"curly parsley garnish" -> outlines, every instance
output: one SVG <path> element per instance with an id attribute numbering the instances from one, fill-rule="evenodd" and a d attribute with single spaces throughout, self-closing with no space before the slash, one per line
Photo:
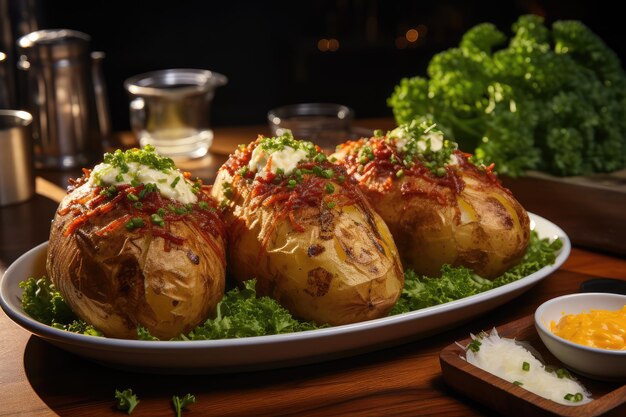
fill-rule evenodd
<path id="1" fill-rule="evenodd" d="M 400 298 L 389 315 L 409 312 L 463 298 L 518 280 L 546 266 L 554 263 L 558 251 L 563 243 L 559 240 L 540 239 L 534 230 L 526 254 L 520 263 L 492 281 L 481 278 L 465 267 L 444 266 L 441 278 L 420 277 L 408 268 L 405 272 L 405 287 Z M 178 336 L 175 340 L 205 340 L 246 337 L 287 333 L 317 329 L 323 326 L 297 320 L 275 300 L 265 296 L 257 298 L 255 288 L 256 280 L 245 281 L 244 289 L 235 288 L 227 292 L 218 305 L 216 317 L 207 320 L 187 334 Z M 35 320 L 63 330 L 97 336 L 102 336 L 100 332 L 75 316 L 54 286 L 45 278 L 31 278 L 18 284 L 23 289 L 22 302 L 24 311 Z M 141 340 L 156 340 L 145 327 L 139 327 L 137 336 Z M 566 370 L 560 369 L 555 372 L 560 378 L 569 376 Z M 335 207 L 336 202 L 330 202 L 326 204 L 330 208 Z M 180 208 L 172 205 L 168 209 L 173 211 Z M 179 207 L 186 212 L 187 207 Z M 477 341 L 475 348 L 480 347 Z"/>
<path id="2" fill-rule="evenodd" d="M 290 131 L 287 131 L 280 136 L 263 138 L 257 146 L 261 147 L 261 149 L 269 153 L 272 153 L 284 150 L 287 146 L 295 150 L 302 150 L 306 152 L 306 160 L 315 160 L 319 163 L 326 159 L 325 155 L 317 150 L 316 146 L 312 142 L 295 139 Z M 317 161 L 316 158 L 321 158 L 322 161 Z"/>
<path id="3" fill-rule="evenodd" d="M 183 409 L 189 405 L 193 404 L 197 401 L 194 395 L 187 393 L 182 399 L 177 396 L 172 396 L 172 401 L 177 417 L 181 417 Z"/>
<path id="4" fill-rule="evenodd" d="M 175 169 L 174 161 L 170 158 L 162 156 L 156 153 L 154 147 L 150 145 L 146 145 L 143 149 L 139 149 L 135 148 L 124 151 L 118 149 L 112 153 L 105 153 L 103 159 L 104 163 L 120 169 L 121 173 L 126 173 L 130 170 L 128 164 L 132 162 L 138 163 L 163 172 L 167 172 L 172 169 Z"/>
<path id="5" fill-rule="evenodd" d="M 22 290 L 22 309 L 32 318 L 40 322 L 58 329 L 95 336 L 102 336 L 102 333 L 97 330 L 92 326 L 77 318 L 54 285 L 44 277 L 39 278 L 31 277 L 24 281 L 20 282 L 19 286 Z"/>
<path id="6" fill-rule="evenodd" d="M 456 267 L 447 264 L 442 267 L 442 275 L 438 278 L 420 276 L 410 269 L 405 270 L 405 284 L 400 298 L 392 310 L 391 314 L 400 314 L 460 299 L 486 291 L 518 280 L 535 272 L 547 265 L 553 264 L 563 242 L 559 239 L 552 241 L 546 238 L 541 240 L 536 231 L 532 231 L 527 251 L 521 262 L 494 279 L 490 280 L 480 277 L 470 269 L 462 266 Z"/>
<path id="7" fill-rule="evenodd" d="M 126 411 L 130 415 L 138 404 L 140 402 L 135 394 L 133 394 L 132 389 L 128 389 L 121 391 L 115 389 L 115 398 L 117 402 L 116 406 L 118 410 Z"/>

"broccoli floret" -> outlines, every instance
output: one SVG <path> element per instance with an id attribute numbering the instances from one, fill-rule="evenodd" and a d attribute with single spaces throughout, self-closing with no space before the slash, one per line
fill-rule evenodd
<path id="1" fill-rule="evenodd" d="M 478 159 L 484 163 L 495 162 L 498 173 L 514 177 L 534 168 L 559 175 L 581 175 L 597 172 L 609 172 L 626 167 L 626 76 L 616 54 L 596 35 L 579 21 L 556 21 L 550 29 L 539 16 L 524 15 L 515 22 L 510 40 L 491 23 L 480 24 L 469 30 L 462 38 L 459 47 L 440 52 L 433 57 L 427 68 L 428 77 L 403 78 L 387 101 L 399 125 L 417 119 L 430 118 L 466 151 L 473 151 Z"/>

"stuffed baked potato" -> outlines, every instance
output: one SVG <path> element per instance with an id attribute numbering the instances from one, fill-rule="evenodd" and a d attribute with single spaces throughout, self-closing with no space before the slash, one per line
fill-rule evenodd
<path id="1" fill-rule="evenodd" d="M 228 232 L 229 273 L 240 282 L 256 277 L 257 293 L 274 298 L 298 318 L 333 325 L 351 323 L 386 316 L 400 295 L 404 282 L 402 266 L 389 230 L 348 177 L 342 167 L 330 163 L 318 147 L 309 142 L 295 140 L 289 132 L 280 137 L 270 138 L 261 137 L 247 146 L 241 146 L 219 170 L 212 192 L 223 208 Z"/>
<path id="2" fill-rule="evenodd" d="M 199 181 L 194 183 L 174 167 L 173 162 L 156 154 L 152 147 L 137 149 L 105 155 L 104 161 L 72 184 L 67 195 L 61 202 L 52 224 L 47 257 L 47 274 L 77 316 L 95 327 L 108 337 L 137 338 L 137 326 L 143 326 L 159 339 L 168 339 L 188 331 L 206 319 L 214 310 L 224 293 L 225 279 L 225 229 L 207 189 Z"/>
<path id="3" fill-rule="evenodd" d="M 403 125 L 387 134 L 348 142 L 340 146 L 330 159 L 346 168 L 349 175 L 356 181 L 374 208 L 386 222 L 395 240 L 404 266 L 413 269 L 420 275 L 439 276 L 443 264 L 469 267 L 482 277 L 493 279 L 520 261 L 526 250 L 530 235 L 528 214 L 509 190 L 503 187 L 492 172 L 493 166 L 487 167 L 473 164 L 470 155 L 457 150 L 456 144 L 444 139 L 442 133 L 430 123 L 415 123 Z"/>

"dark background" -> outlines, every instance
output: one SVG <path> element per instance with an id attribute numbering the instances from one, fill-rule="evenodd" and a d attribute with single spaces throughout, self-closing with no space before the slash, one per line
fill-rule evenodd
<path id="1" fill-rule="evenodd" d="M 531 13 L 543 15 L 548 23 L 561 19 L 575 19 L 583 21 L 623 58 L 626 53 L 622 32 L 624 25 L 616 8 L 599 2 L 522 0 L 510 1 L 389 1 L 378 0 L 290 1 L 203 1 L 145 2 L 12 0 L 30 5 L 38 28 L 66 28 L 82 31 L 92 36 L 92 50 L 105 51 L 104 69 L 114 130 L 129 129 L 128 100 L 122 84 L 127 77 L 152 70 L 182 67 L 209 69 L 226 75 L 230 82 L 216 91 L 211 118 L 215 126 L 258 124 L 266 123 L 266 112 L 275 106 L 300 102 L 335 102 L 351 106 L 360 118 L 392 116 L 386 100 L 402 77 L 425 74 L 426 65 L 434 53 L 456 45 L 466 30 L 480 22 L 492 22 L 508 34 L 512 24 L 520 14 Z M 322 52 L 318 47 L 319 40 L 332 38 L 339 42 L 338 50 Z M 412 28 L 418 28 L 418 41 L 411 43 L 406 41 L 405 32 Z"/>

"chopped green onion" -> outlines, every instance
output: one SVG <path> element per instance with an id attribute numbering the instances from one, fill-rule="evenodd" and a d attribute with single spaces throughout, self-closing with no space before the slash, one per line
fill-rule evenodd
<path id="1" fill-rule="evenodd" d="M 130 201 L 136 202 L 139 201 L 139 197 L 136 195 L 132 193 L 128 193 L 130 194 L 127 194 L 127 199 Z"/>
<path id="2" fill-rule="evenodd" d="M 327 208 L 332 209 L 336 206 L 336 202 L 331 202 L 333 201 L 327 203 Z"/>
<path id="3" fill-rule="evenodd" d="M 522 386 L 524 384 L 520 381 L 513 381 L 513 384 L 518 386 Z"/>
<path id="4" fill-rule="evenodd" d="M 177 184 L 180 180 L 181 177 L 176 177 L 172 182 L 170 185 L 171 188 L 175 188 Z"/>
<path id="5" fill-rule="evenodd" d="M 164 226 L 164 219 L 156 213 L 155 213 L 150 216 L 150 218 L 152 223 L 158 225 L 162 227 Z"/>
<path id="6" fill-rule="evenodd" d="M 142 209 L 143 207 L 143 203 L 141 202 L 136 202 L 133 204 L 136 209 Z"/>
<path id="7" fill-rule="evenodd" d="M 209 208 L 209 207 L 208 203 L 204 201 L 200 201 L 198 204 L 199 208 L 203 210 L 208 210 Z"/>
<path id="8" fill-rule="evenodd" d="M 404 170 L 401 169 L 396 172 L 396 177 L 398 178 L 402 178 L 404 175 Z"/>
<path id="9" fill-rule="evenodd" d="M 524 361 L 522 365 L 522 369 L 525 371 L 529 371 L 530 369 L 530 365 L 529 363 Z"/>
<path id="10" fill-rule="evenodd" d="M 468 346 L 469 349 L 473 352 L 478 352 L 482 343 L 478 340 L 480 339 L 474 339 Z"/>
<path id="11" fill-rule="evenodd" d="M 144 222 L 142 218 L 140 217 L 134 217 L 124 224 L 127 230 L 132 230 L 136 228 L 139 228 L 144 226 Z"/>
<path id="12" fill-rule="evenodd" d="M 117 194 L 117 187 L 114 185 L 112 185 L 104 189 L 100 192 L 101 195 L 105 195 L 108 197 L 112 197 Z"/>
<path id="13" fill-rule="evenodd" d="M 122 174 L 120 173 L 116 175 L 115 180 L 118 182 L 124 182 L 124 178 Z"/>
<path id="14" fill-rule="evenodd" d="M 155 183 L 147 183 L 149 184 L 145 184 L 143 189 L 141 190 L 139 194 L 139 198 L 142 199 L 144 198 L 145 194 L 153 192 L 154 192 L 159 189 L 158 188 Z"/>
<path id="15" fill-rule="evenodd" d="M 566 369 L 560 368 L 555 371 L 557 376 L 559 379 L 566 378 L 571 379 L 571 375 L 570 374 Z"/>
<path id="16" fill-rule="evenodd" d="M 224 181 L 222 184 L 224 196 L 228 199 L 231 199 L 233 195 L 233 192 L 231 183 Z"/>
<path id="17" fill-rule="evenodd" d="M 321 176 L 327 179 L 331 179 L 334 175 L 334 171 L 331 169 L 327 169 L 322 171 Z"/>
<path id="18" fill-rule="evenodd" d="M 288 182 L 287 187 L 291 189 L 295 188 L 297 184 L 297 181 L 293 179 L 290 179 Z"/>
<path id="19" fill-rule="evenodd" d="M 583 400 L 583 398 L 584 398 L 582 393 L 578 392 L 579 393 L 573 394 L 569 393 L 564 396 L 564 399 L 568 401 L 575 402 L 579 402 Z"/>
<path id="20" fill-rule="evenodd" d="M 325 189 L 326 193 L 331 194 L 335 191 L 335 187 L 330 183 L 327 183 L 325 187 Z"/>

